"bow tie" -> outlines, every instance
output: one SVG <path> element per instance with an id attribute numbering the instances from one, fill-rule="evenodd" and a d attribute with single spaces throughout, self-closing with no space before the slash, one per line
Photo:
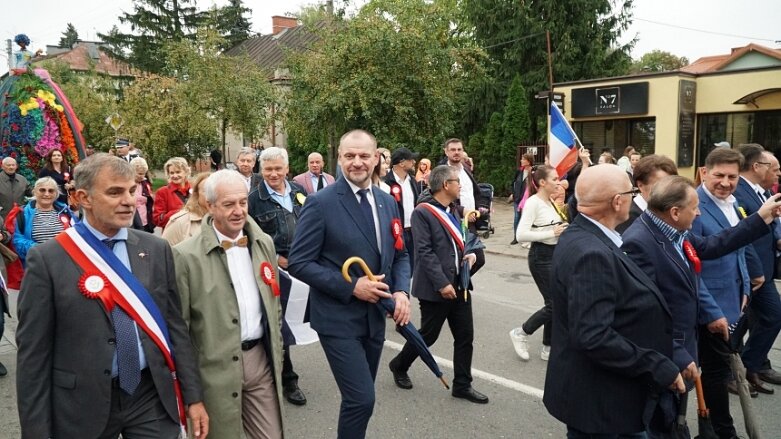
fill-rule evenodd
<path id="1" fill-rule="evenodd" d="M 243 236 L 236 241 L 226 240 L 222 240 L 219 245 L 226 251 L 234 247 L 247 247 L 248 241 L 247 236 Z"/>

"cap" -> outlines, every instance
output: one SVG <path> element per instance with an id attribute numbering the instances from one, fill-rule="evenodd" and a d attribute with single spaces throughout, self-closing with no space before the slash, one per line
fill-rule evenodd
<path id="1" fill-rule="evenodd" d="M 391 165 L 393 166 L 405 160 L 414 160 L 418 158 L 418 154 L 413 152 L 405 147 L 400 147 L 392 152 L 391 159 Z"/>
<path id="2" fill-rule="evenodd" d="M 731 148 L 731 146 L 729 142 L 725 141 L 721 141 L 721 142 L 714 143 L 714 146 L 718 148 Z"/>

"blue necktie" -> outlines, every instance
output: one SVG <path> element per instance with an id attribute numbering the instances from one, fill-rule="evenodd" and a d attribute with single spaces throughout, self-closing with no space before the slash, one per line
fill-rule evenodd
<path id="1" fill-rule="evenodd" d="M 364 215 L 369 226 L 370 235 L 376 240 L 376 230 L 375 226 L 374 217 L 371 205 L 368 200 L 367 196 L 368 196 L 369 189 L 362 189 L 358 191 L 360 198 L 360 203 L 359 203 L 361 210 Z"/>
<path id="2" fill-rule="evenodd" d="M 119 380 L 120 388 L 128 394 L 132 395 L 138 386 L 141 380 L 140 367 L 140 362 L 138 350 L 138 342 L 134 322 L 119 306 L 115 305 L 111 313 L 115 332 L 118 376 Z M 102 242 L 112 250 L 117 240 L 108 239 Z"/>

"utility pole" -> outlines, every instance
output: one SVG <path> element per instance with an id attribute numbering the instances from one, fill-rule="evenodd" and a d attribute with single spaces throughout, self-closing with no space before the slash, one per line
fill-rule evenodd
<path id="1" fill-rule="evenodd" d="M 326 12 L 328 16 L 333 16 L 333 0 L 326 0 Z"/>
<path id="2" fill-rule="evenodd" d="M 9 71 L 11 70 L 12 66 L 12 42 L 11 38 L 6 40 L 7 46 L 6 52 L 7 50 L 8 67 Z"/>

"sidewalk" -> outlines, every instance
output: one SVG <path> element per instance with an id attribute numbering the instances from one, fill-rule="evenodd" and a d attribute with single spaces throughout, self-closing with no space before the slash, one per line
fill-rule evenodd
<path id="1" fill-rule="evenodd" d="M 512 229 L 514 216 L 513 205 L 508 203 L 506 197 L 496 197 L 493 201 L 493 211 L 491 221 L 491 225 L 495 228 L 495 233 L 482 240 L 486 247 L 485 251 L 488 255 L 493 254 L 516 257 L 528 258 L 528 250 L 521 247 L 520 244 L 510 245 L 510 243 L 513 239 L 514 232 Z"/>

